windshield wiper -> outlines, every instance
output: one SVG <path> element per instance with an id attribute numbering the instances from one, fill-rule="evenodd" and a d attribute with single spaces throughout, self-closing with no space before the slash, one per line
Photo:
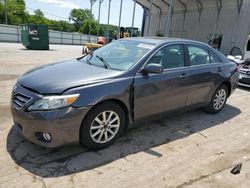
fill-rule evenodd
<path id="1" fill-rule="evenodd" d="M 105 65 L 103 66 L 107 69 L 110 69 L 110 65 L 101 57 L 97 55 L 94 56 L 96 57 L 101 60 L 101 62 Z"/>
<path id="2" fill-rule="evenodd" d="M 92 59 L 93 55 L 93 53 L 89 53 L 88 56 L 90 56 L 86 58 L 86 60 L 87 64 L 91 65 L 93 64 L 89 61 Z"/>

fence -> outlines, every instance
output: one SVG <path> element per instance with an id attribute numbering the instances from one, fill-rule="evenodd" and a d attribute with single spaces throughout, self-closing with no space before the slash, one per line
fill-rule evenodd
<path id="1" fill-rule="evenodd" d="M 49 30 L 49 38 L 50 44 L 64 44 L 77 45 L 81 45 L 84 43 L 89 42 L 89 35 L 81 34 L 74 32 L 76 33 L 67 32 L 63 32 L 59 31 Z M 0 42 L 21 42 L 21 27 L 17 26 L 8 25 L 0 24 Z M 90 35 L 90 42 L 96 43 L 97 37 L 92 35 Z"/>

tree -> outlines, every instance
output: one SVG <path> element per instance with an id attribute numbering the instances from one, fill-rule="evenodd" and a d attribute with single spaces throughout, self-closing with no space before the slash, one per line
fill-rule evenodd
<path id="1" fill-rule="evenodd" d="M 118 26 L 113 25 L 101 24 L 100 24 L 104 31 L 105 35 L 110 37 L 115 38 L 116 34 L 117 36 Z"/>
<path id="2" fill-rule="evenodd" d="M 90 33 L 93 35 L 97 35 L 98 30 L 99 28 L 99 35 L 103 35 L 104 34 L 104 30 L 101 25 L 97 23 L 97 21 L 89 19 L 87 20 L 85 20 L 82 26 L 79 31 L 82 33 L 87 34 L 89 34 L 90 24 L 91 24 L 91 31 Z"/>
<path id="3" fill-rule="evenodd" d="M 61 31 L 70 32 L 75 32 L 75 27 L 73 26 L 74 25 L 66 21 L 59 21 L 53 20 L 49 20 L 49 25 L 48 23 L 49 29 Z"/>
<path id="4" fill-rule="evenodd" d="M 5 23 L 5 6 L 4 1 L 0 1 L 0 23 Z"/>
<path id="5" fill-rule="evenodd" d="M 41 24 L 48 25 L 49 29 L 68 32 L 80 32 L 85 34 L 89 34 L 90 24 L 91 24 L 91 35 L 97 35 L 99 29 L 99 35 L 104 35 L 104 31 L 105 32 L 109 30 L 112 36 L 116 34 L 117 26 L 110 25 L 108 29 L 106 24 L 98 24 L 93 15 L 89 9 L 73 9 L 70 13 L 69 17 L 69 21 L 62 21 L 50 20 L 46 18 L 43 12 L 39 9 L 35 10 L 33 15 L 31 15 L 26 11 L 25 6 L 25 0 L 0 0 L 0 23 L 6 24 L 5 13 L 6 12 L 7 21 L 9 25 L 31 24 L 35 24 L 39 25 Z M 68 22 L 72 21 L 73 23 Z"/>
<path id="6" fill-rule="evenodd" d="M 79 30 L 84 23 L 85 20 L 94 20 L 94 16 L 93 15 L 89 9 L 73 9 L 70 13 L 69 17 L 69 21 L 73 21 L 74 23 L 74 25 L 77 31 L 79 31 Z"/>
<path id="7" fill-rule="evenodd" d="M 43 24 L 48 25 L 49 21 L 49 20 L 45 18 L 44 13 L 39 9 L 38 9 L 34 11 L 34 15 L 30 15 L 29 18 L 28 23 L 36 24 L 38 25 Z"/>
<path id="8" fill-rule="evenodd" d="M 41 19 L 44 18 L 44 13 L 39 9 L 38 9 L 34 11 L 35 15 L 35 16 L 37 19 Z"/>
<path id="9" fill-rule="evenodd" d="M 25 4 L 24 0 L 1 0 L 0 5 L 0 23 L 6 23 L 6 19 L 7 21 L 7 23 L 13 25 L 18 25 L 26 22 L 28 17 L 28 13 L 25 10 Z"/>

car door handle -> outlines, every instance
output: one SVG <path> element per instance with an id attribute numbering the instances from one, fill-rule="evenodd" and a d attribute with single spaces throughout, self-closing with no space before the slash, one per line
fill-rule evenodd
<path id="1" fill-rule="evenodd" d="M 221 67 L 217 67 L 217 71 L 220 72 L 222 71 L 222 68 Z"/>
<path id="2" fill-rule="evenodd" d="M 189 76 L 189 74 L 183 73 L 180 75 L 181 80 L 182 79 L 184 79 Z"/>

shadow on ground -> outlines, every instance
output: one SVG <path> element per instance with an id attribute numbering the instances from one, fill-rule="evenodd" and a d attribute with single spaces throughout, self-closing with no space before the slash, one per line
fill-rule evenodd
<path id="1" fill-rule="evenodd" d="M 8 135 L 7 142 L 7 149 L 11 157 L 18 165 L 35 174 L 42 177 L 55 177 L 62 176 L 98 167 L 119 159 L 133 153 L 136 153 L 142 151 L 150 155 L 153 155 L 160 158 L 163 154 L 157 152 L 150 148 L 160 145 L 185 137 L 220 124 L 233 118 L 241 113 L 240 109 L 237 108 L 230 105 L 226 105 L 223 111 L 215 115 L 205 113 L 201 110 L 197 110 L 170 117 L 152 122 L 146 123 L 147 124 L 130 130 L 116 142 L 111 146 L 105 149 L 97 151 L 89 151 L 81 146 L 80 145 L 63 147 L 55 149 L 45 149 L 33 144 L 26 140 L 16 132 L 14 128 L 11 129 Z M 202 134 L 206 140 L 208 138 L 206 135 Z"/>
<path id="2" fill-rule="evenodd" d="M 31 49 L 24 48 L 20 48 L 20 50 L 27 51 L 57 51 L 59 50 L 51 49 L 47 50 L 43 50 Z"/>

